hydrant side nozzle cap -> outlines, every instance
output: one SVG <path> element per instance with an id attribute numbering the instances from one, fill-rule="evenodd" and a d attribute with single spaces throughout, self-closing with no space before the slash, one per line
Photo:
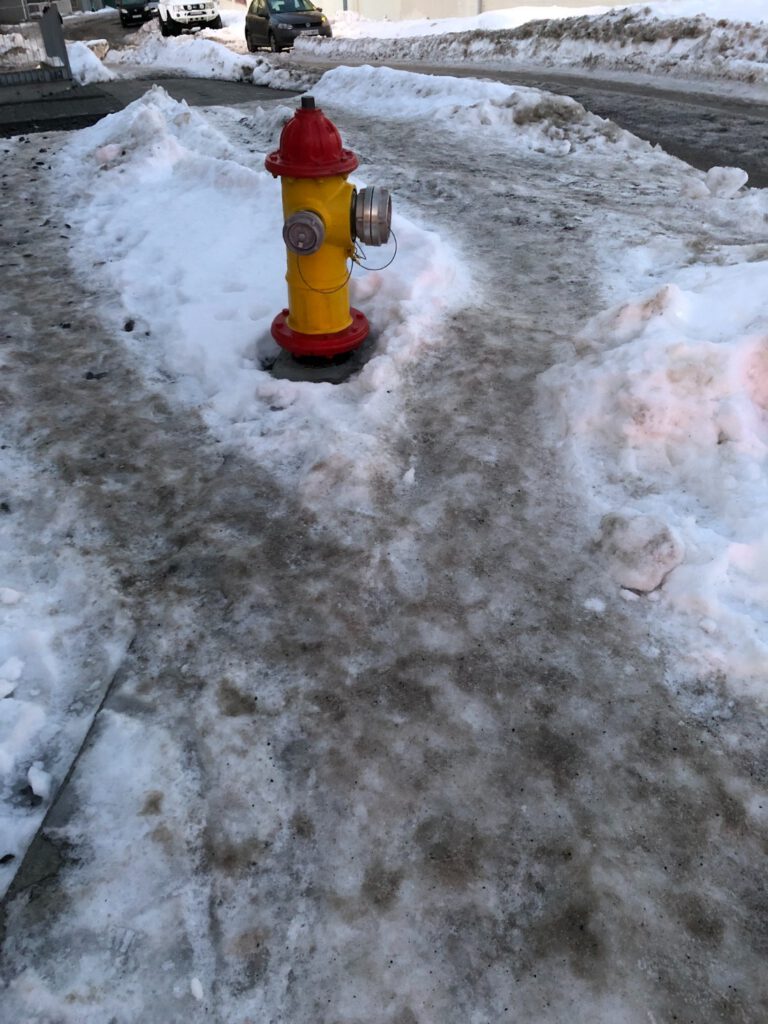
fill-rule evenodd
<path id="1" fill-rule="evenodd" d="M 317 178 L 348 174 L 358 166 L 357 156 L 350 150 L 343 148 L 341 137 L 336 127 L 315 104 L 314 97 L 304 96 L 300 107 L 282 129 L 279 148 L 268 155 L 265 161 L 265 168 L 276 176 L 300 178 Z"/>

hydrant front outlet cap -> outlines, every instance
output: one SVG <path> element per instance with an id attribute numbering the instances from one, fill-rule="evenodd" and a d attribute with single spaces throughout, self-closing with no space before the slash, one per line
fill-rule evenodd
<path id="1" fill-rule="evenodd" d="M 286 221 L 283 228 L 283 238 L 288 250 L 298 255 L 310 255 L 316 253 L 322 246 L 325 236 L 325 226 L 322 219 L 316 214 L 311 211 L 300 211 L 291 215 Z"/>

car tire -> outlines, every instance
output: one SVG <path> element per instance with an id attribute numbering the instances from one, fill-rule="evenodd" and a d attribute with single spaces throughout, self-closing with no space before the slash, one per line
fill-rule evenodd
<path id="1" fill-rule="evenodd" d="M 160 16 L 159 18 L 161 35 L 164 37 L 168 37 L 170 34 L 168 19 L 164 20 Z"/>
<path id="2" fill-rule="evenodd" d="M 207 28 L 217 30 L 222 28 L 222 20 L 219 14 L 215 19 L 207 25 Z"/>
<path id="3" fill-rule="evenodd" d="M 253 53 L 257 51 L 257 47 L 252 40 L 250 35 L 246 31 L 245 35 L 245 39 L 248 52 Z"/>
<path id="4" fill-rule="evenodd" d="M 268 38 L 269 48 L 271 52 L 278 53 L 282 52 L 282 47 L 278 45 L 276 38 L 273 32 L 269 31 Z"/>

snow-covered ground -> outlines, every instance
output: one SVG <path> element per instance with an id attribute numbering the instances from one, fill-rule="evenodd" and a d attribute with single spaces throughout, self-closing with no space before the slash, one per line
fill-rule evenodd
<path id="1" fill-rule="evenodd" d="M 262 168 L 289 107 L 194 111 L 155 88 L 125 110 L 70 136 L 0 142 L 14 197 L 5 219 L 18 227 L 2 309 L 7 327 L 4 387 L 12 405 L 0 458 L 0 613 L 1 882 L 7 887 L 101 705 L 97 724 L 47 836 L 59 852 L 54 895 L 42 914 L 27 890 L 8 909 L 1 1024 L 100 1024 L 104 1021 L 343 1022 L 591 1021 L 741 1020 L 759 1024 L 765 997 L 757 912 L 766 811 L 757 773 L 768 656 L 768 529 L 764 514 L 768 444 L 768 199 L 735 167 L 696 172 L 561 97 L 491 82 L 412 75 L 384 68 L 336 68 L 312 89 L 363 159 L 357 178 L 394 190 L 399 255 L 386 271 L 353 274 L 352 297 L 378 330 L 376 353 L 359 375 L 340 387 L 277 380 L 268 373 L 270 319 L 285 304 L 279 186 Z M 31 222 L 52 266 L 66 235 L 75 287 L 90 297 L 89 327 L 70 344 L 81 311 L 49 323 L 14 301 L 27 293 L 24 240 Z M 288 84 L 290 72 L 201 38 L 161 40 L 149 26 L 125 59 Z M 114 476 L 98 477 L 109 447 L 98 431 L 77 459 L 61 419 L 45 412 L 64 393 L 83 433 L 101 381 L 117 380 L 100 431 L 119 439 L 122 379 L 139 391 L 126 414 L 149 448 L 116 455 Z M 184 461 L 158 441 L 164 416 L 207 440 Z M 177 519 L 112 513 L 149 488 Z M 51 383 L 35 346 L 41 326 L 62 365 Z M 38 165 L 54 172 L 35 188 Z"/>

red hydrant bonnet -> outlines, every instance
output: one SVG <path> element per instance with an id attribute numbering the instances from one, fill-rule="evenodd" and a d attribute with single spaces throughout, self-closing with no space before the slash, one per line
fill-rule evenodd
<path id="1" fill-rule="evenodd" d="M 279 148 L 268 155 L 264 165 L 273 175 L 300 178 L 317 178 L 348 174 L 358 166 L 358 159 L 352 151 L 342 147 L 341 137 L 336 127 L 315 104 L 313 96 L 303 96 L 301 106 L 282 129 Z"/>

